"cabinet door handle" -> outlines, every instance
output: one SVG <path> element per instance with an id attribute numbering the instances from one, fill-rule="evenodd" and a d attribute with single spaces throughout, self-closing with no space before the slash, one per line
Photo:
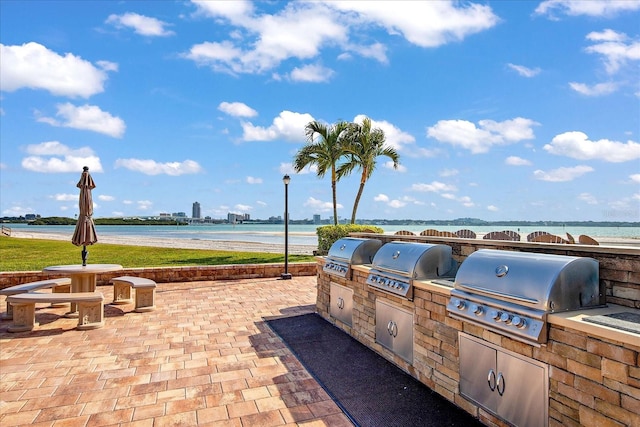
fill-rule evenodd
<path id="1" fill-rule="evenodd" d="M 505 390 L 505 381 L 503 376 L 501 372 L 500 372 L 497 378 L 496 388 L 500 396 L 502 396 Z"/>
<path id="2" fill-rule="evenodd" d="M 393 320 L 389 321 L 389 322 L 387 326 L 387 330 L 390 336 L 397 337 L 398 332 L 397 323 L 396 324 Z"/>
<path id="3" fill-rule="evenodd" d="M 491 391 L 495 391 L 496 387 L 496 377 L 495 373 L 493 369 L 490 369 L 488 375 L 487 382 L 488 380 L 488 385 Z"/>
<path id="4" fill-rule="evenodd" d="M 337 306 L 339 309 L 343 309 L 344 307 L 344 299 L 342 297 L 338 297 L 337 302 Z"/>

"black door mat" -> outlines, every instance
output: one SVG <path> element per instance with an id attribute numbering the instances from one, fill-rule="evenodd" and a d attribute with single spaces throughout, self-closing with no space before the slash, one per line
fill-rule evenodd
<path id="1" fill-rule="evenodd" d="M 585 317 L 582 319 L 585 321 L 602 325 L 638 334 L 640 334 L 640 314 L 629 312 L 623 312 L 619 313 L 616 313 L 604 315 L 600 315 Z"/>
<path id="2" fill-rule="evenodd" d="M 267 323 L 286 344 L 302 364 L 316 379 L 356 426 L 366 427 L 457 426 L 471 427 L 483 425 L 476 419 L 433 391 L 382 357 L 327 321 L 316 313 L 268 320 Z"/>

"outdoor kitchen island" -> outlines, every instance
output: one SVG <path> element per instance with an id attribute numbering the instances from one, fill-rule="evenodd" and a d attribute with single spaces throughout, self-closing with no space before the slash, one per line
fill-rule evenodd
<path id="1" fill-rule="evenodd" d="M 323 272 L 324 257 L 318 257 L 318 294 L 316 308 L 319 314 L 447 399 L 478 418 L 486 425 L 535 425 L 550 426 L 571 425 L 640 426 L 640 334 L 584 320 L 584 318 L 599 318 L 614 314 L 640 316 L 640 250 L 633 248 L 592 247 L 478 240 L 411 237 L 408 241 L 452 245 L 455 260 L 461 263 L 478 249 L 504 249 L 514 251 L 589 257 L 599 261 L 599 279 L 606 293 L 606 307 L 551 313 L 546 316 L 547 339 L 542 343 L 528 343 L 482 325 L 451 316 L 447 310 L 453 289 L 453 281 L 441 280 L 413 281 L 413 299 L 408 299 L 372 288 L 367 282 L 371 265 L 354 265 L 350 277 L 336 277 Z M 483 383 L 507 394 L 515 388 L 541 410 L 543 420 L 511 419 L 513 415 L 480 398 L 465 396 L 461 391 L 461 356 L 471 348 L 473 357 L 488 353 L 498 361 L 493 384 L 484 371 L 478 366 Z M 395 353 L 393 345 L 383 344 L 376 337 L 376 308 L 382 304 L 394 308 L 412 320 L 411 358 Z M 352 305 L 348 323 L 330 314 L 331 288 L 348 289 Z M 507 391 L 499 378 L 509 364 L 499 360 L 515 361 L 529 370 L 514 380 L 505 374 Z M 384 242 L 399 241 L 398 236 L 359 235 L 356 237 L 374 237 Z"/>

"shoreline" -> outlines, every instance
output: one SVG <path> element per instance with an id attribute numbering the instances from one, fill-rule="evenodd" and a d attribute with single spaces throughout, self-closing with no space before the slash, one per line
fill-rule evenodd
<path id="1" fill-rule="evenodd" d="M 219 240 L 197 239 L 177 239 L 154 237 L 126 236 L 108 236 L 98 236 L 98 243 L 138 246 L 144 246 L 183 249 L 194 249 L 251 252 L 270 253 L 284 253 L 284 243 L 273 243 L 255 242 L 244 240 Z M 49 232 L 45 233 L 15 230 L 11 232 L 11 237 L 49 240 L 70 241 L 70 236 L 66 233 L 59 233 Z M 601 246 L 627 247 L 640 248 L 640 239 L 613 237 L 598 237 L 597 239 Z M 288 254 L 301 255 L 313 255 L 318 245 L 302 244 L 294 244 L 288 243 Z M 477 238 L 482 239 L 480 233 Z"/>
<path id="2" fill-rule="evenodd" d="M 238 240 L 214 240 L 192 239 L 150 238 L 146 237 L 141 239 L 139 236 L 120 236 L 116 237 L 112 236 L 98 236 L 98 243 L 137 246 L 144 246 L 183 249 L 192 249 L 215 250 L 243 252 L 278 253 L 284 252 L 284 243 L 280 244 L 267 243 Z M 66 241 L 71 241 L 70 236 L 63 233 L 37 233 L 21 231 L 12 231 L 11 237 L 20 238 Z M 310 245 L 288 244 L 288 253 L 295 255 L 313 255 L 313 251 L 317 250 L 317 245 Z"/>

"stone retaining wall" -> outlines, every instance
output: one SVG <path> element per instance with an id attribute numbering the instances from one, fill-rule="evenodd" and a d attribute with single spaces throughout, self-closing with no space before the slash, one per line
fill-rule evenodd
<path id="1" fill-rule="evenodd" d="M 273 264 L 248 264 L 213 266 L 173 267 L 138 268 L 127 268 L 113 272 L 97 274 L 97 285 L 106 285 L 114 277 L 128 275 L 145 277 L 160 283 L 202 281 L 273 277 L 279 277 L 284 271 L 284 264 L 277 263 Z M 61 276 L 39 271 L 29 271 L 25 272 L 0 272 L 0 290 L 15 285 Z M 314 261 L 304 263 L 288 263 L 288 272 L 295 276 L 304 276 L 315 275 L 317 265 Z"/>

